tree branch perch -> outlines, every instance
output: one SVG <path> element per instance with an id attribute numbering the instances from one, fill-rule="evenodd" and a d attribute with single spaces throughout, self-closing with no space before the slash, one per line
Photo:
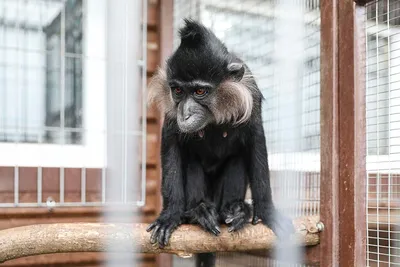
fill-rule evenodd
<path id="1" fill-rule="evenodd" d="M 271 230 L 260 223 L 254 226 L 249 224 L 239 232 L 229 233 L 226 227 L 222 227 L 221 234 L 217 237 L 207 233 L 195 225 L 181 225 L 171 236 L 170 245 L 162 250 L 150 243 L 150 233 L 146 232 L 147 224 L 76 223 L 61 223 L 57 224 L 47 224 L 33 225 L 13 228 L 0 231 L 0 263 L 14 259 L 33 255 L 72 252 L 101 252 L 158 253 L 173 253 L 183 257 L 202 252 L 239 251 L 266 249 L 271 249 L 274 245 L 276 237 Z M 294 220 L 294 224 L 297 231 L 292 237 L 292 243 L 287 245 L 311 246 L 319 243 L 318 217 L 302 217 Z M 107 246 L 111 243 L 116 244 L 130 244 L 123 246 Z"/>

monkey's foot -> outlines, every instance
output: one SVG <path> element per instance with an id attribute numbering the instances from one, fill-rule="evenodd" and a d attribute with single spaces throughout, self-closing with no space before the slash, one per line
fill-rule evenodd
<path id="1" fill-rule="evenodd" d="M 243 201 L 239 200 L 225 205 L 221 212 L 221 218 L 226 224 L 230 226 L 228 229 L 229 232 L 236 231 L 244 227 L 245 225 L 249 220 L 251 216 L 251 210 L 249 205 Z"/>
<path id="2" fill-rule="evenodd" d="M 220 229 L 218 223 L 218 216 L 215 208 L 212 204 L 204 202 L 201 202 L 198 206 L 185 212 L 185 217 L 188 218 L 190 223 L 198 223 L 203 228 L 207 231 L 216 235 L 216 236 L 220 234 Z"/>
<path id="3" fill-rule="evenodd" d="M 151 244 L 153 244 L 158 243 L 159 247 L 163 248 L 168 245 L 170 237 L 172 233 L 181 223 L 181 219 L 179 215 L 164 213 L 165 214 L 161 214 L 157 220 L 150 224 L 146 230 L 148 232 L 152 231 L 151 237 L 150 240 Z"/>
<path id="4" fill-rule="evenodd" d="M 268 208 L 261 210 L 256 208 L 253 212 L 252 224 L 255 225 L 261 220 L 262 223 L 270 228 L 275 234 L 279 239 L 285 239 L 295 232 L 294 226 L 291 219 L 283 215 L 274 208 Z"/>

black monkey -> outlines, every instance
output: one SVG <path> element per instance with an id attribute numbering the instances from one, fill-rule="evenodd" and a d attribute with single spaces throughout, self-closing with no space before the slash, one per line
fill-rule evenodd
<path id="1" fill-rule="evenodd" d="M 201 24 L 185 18 L 185 26 L 180 30 L 181 44 L 167 61 L 165 67 L 159 68 L 149 85 L 149 100 L 156 103 L 164 115 L 161 150 L 163 210 L 157 220 L 150 225 L 147 230 L 152 231 L 151 242 L 158 243 L 161 248 L 167 245 L 172 232 L 182 223 L 195 223 L 200 225 L 206 230 L 216 235 L 220 233 L 219 223 L 229 224 L 229 231 L 237 231 L 252 219 L 254 225 L 260 220 L 279 236 L 285 236 L 293 231 L 292 221 L 276 212 L 271 195 L 267 151 L 261 113 L 261 108 L 263 97 L 247 65 L 240 59 L 228 51 L 225 45 L 208 29 Z M 248 183 L 252 192 L 253 208 L 244 201 Z"/>

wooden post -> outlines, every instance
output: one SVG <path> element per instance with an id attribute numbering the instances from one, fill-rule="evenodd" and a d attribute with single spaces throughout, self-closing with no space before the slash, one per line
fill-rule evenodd
<path id="1" fill-rule="evenodd" d="M 173 52 L 173 18 L 174 12 L 173 8 L 174 0 L 159 0 L 159 21 L 158 25 L 159 39 L 159 65 L 162 65 L 166 60 Z M 164 267 L 169 267 L 173 266 L 173 260 L 172 255 L 168 254 L 160 254 L 157 258 L 157 266 Z M 159 186 L 157 194 L 159 195 L 158 200 L 158 214 L 161 210 L 162 205 L 161 188 L 161 161 L 159 156 L 157 165 L 160 179 L 158 184 Z M 163 119 L 159 113 L 158 115 L 158 120 L 160 128 L 159 137 L 158 147 L 158 151 L 160 151 L 161 143 L 161 131 L 163 123 Z"/>
<path id="2" fill-rule="evenodd" d="M 352 0 L 321 0 L 321 221 L 325 224 L 325 229 L 321 235 L 321 247 L 320 252 L 321 266 L 341 266 L 352 267 L 365 266 L 366 258 L 366 181 L 365 158 L 366 149 L 365 114 L 365 93 L 364 62 L 365 54 L 364 17 L 365 11 L 363 6 L 357 4 Z"/>

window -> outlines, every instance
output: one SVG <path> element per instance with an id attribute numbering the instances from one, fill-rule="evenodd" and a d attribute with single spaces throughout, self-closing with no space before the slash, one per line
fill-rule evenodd
<path id="1" fill-rule="evenodd" d="M 31 0 L 33 1 L 0 1 L 0 151 L 0 166 L 31 166 L 78 167 L 82 166 L 93 167 L 105 167 L 106 148 L 106 65 L 106 19 L 107 1 L 89 1 L 77 0 L 55 1 Z"/>
<path id="2" fill-rule="evenodd" d="M 45 133 L 45 142 L 51 143 L 80 144 L 82 141 L 82 97 L 83 93 L 82 76 L 82 29 L 83 27 L 82 0 L 77 0 L 73 1 L 67 1 L 65 7 L 65 46 L 61 52 L 61 23 L 63 14 L 61 11 L 54 20 L 48 25 L 44 29 L 46 37 L 46 74 L 46 88 L 45 101 L 46 105 L 45 116 L 45 125 L 47 129 Z M 59 80 L 64 80 L 64 83 L 59 84 Z M 61 72 L 65 74 L 61 78 Z M 59 56 L 65 54 L 64 58 Z"/>
<path id="3" fill-rule="evenodd" d="M 96 205 L 114 201 L 144 205 L 146 185 L 146 114 L 147 36 L 147 13 L 147 2 L 126 0 L 0 0 L 0 167 L 12 171 L 4 178 L 10 186 L 5 189 L 13 193 L 12 199 L 0 204 L 4 207 L 43 205 L 45 194 L 58 192 L 60 205 Z M 36 191 L 37 199 L 26 200 L 20 186 L 25 182 L 24 169 L 36 170 L 37 186 L 28 193 Z M 44 189 L 48 176 L 59 184 L 59 188 Z M 45 174 L 50 170 L 56 171 L 49 175 Z"/>
<path id="4" fill-rule="evenodd" d="M 367 55 L 368 53 L 367 62 L 367 90 L 366 94 L 367 126 L 367 139 L 368 155 L 387 155 L 389 151 L 389 69 L 389 53 L 388 38 L 385 36 L 381 36 L 377 35 L 368 35 L 367 42 Z"/>
<path id="5" fill-rule="evenodd" d="M 61 3 L 41 2 L 33 3 L 27 6 L 18 5 L 19 1 L 2 2 L 3 10 L 16 9 L 20 12 L 28 12 L 33 8 L 33 16 L 40 18 L 44 15 L 48 15 L 49 19 L 45 19 L 40 23 L 28 22 L 23 18 L 11 15 L 0 27 L 5 43 L 2 49 L 2 81 L 4 85 L 1 95 L 3 100 L 2 106 L 0 136 L 0 142 L 53 143 L 75 144 L 81 143 L 82 111 L 82 19 L 82 0 L 68 0 L 63 7 Z M 65 29 L 65 51 L 61 51 L 62 43 L 61 28 Z M 61 25 L 61 21 L 65 21 L 65 25 Z M 60 92 L 64 92 L 63 97 Z"/>

